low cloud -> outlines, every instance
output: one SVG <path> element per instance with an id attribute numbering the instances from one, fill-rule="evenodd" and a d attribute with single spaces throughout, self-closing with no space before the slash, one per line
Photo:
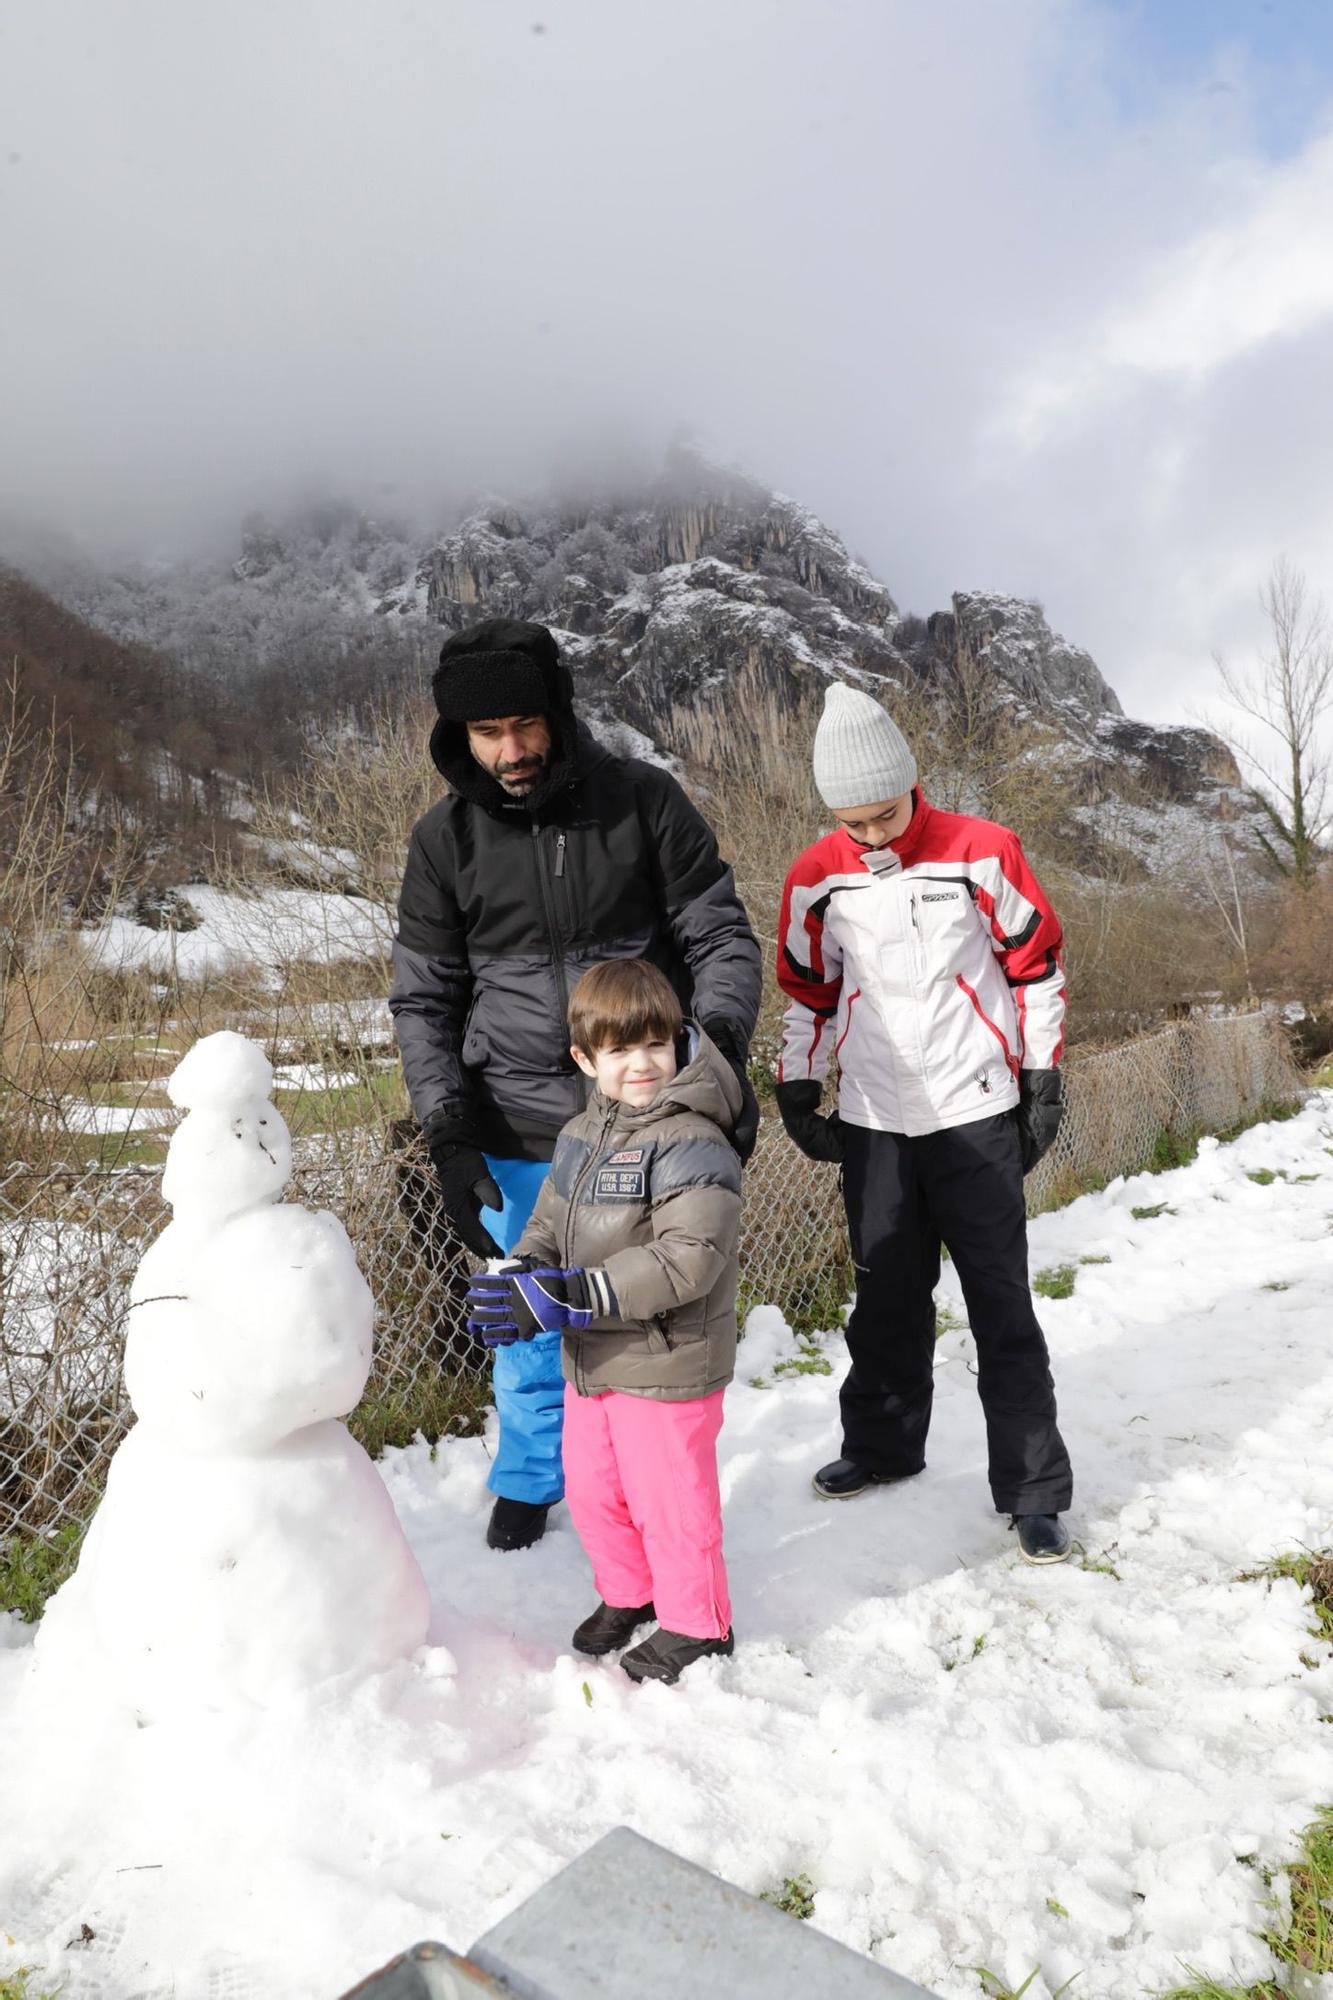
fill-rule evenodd
<path id="1" fill-rule="evenodd" d="M 1131 114 L 1113 84 L 1126 59 L 1114 13 L 1087 0 L 974 0 L 888 9 L 875 0 L 681 0 L 666 10 L 623 0 L 385 0 L 379 8 L 247 0 L 185 9 L 164 0 L 65 0 L 62 6 L 10 11 L 0 32 L 0 223 L 9 303 L 0 323 L 2 506 L 109 545 L 162 547 L 228 538 L 241 511 L 322 484 L 379 508 L 438 520 L 472 490 L 633 475 L 682 427 L 819 510 L 914 609 L 976 586 L 1041 596 L 1055 625 L 1091 649 L 1131 710 L 1178 719 L 1210 686 L 1213 649 L 1243 652 L 1255 639 L 1257 584 L 1280 548 L 1323 583 L 1333 508 L 1327 475 L 1333 347 L 1333 137 L 1317 126 L 1280 161 L 1265 155 L 1244 61 L 1229 54 L 1223 93 L 1196 76 Z"/>

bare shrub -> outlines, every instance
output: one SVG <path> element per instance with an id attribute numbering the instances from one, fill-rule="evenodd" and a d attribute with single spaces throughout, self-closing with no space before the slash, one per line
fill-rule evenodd
<path id="1" fill-rule="evenodd" d="M 339 727 L 312 736 L 305 763 L 261 792 L 257 799 L 245 859 L 221 879 L 248 887 L 260 878 L 335 890 L 364 899 L 383 912 L 386 942 L 391 933 L 411 828 L 445 788 L 427 753 L 435 712 L 430 701 L 416 697 L 381 703 L 364 730 Z"/>
<path id="2" fill-rule="evenodd" d="M 1330 760 L 1323 738 L 1323 720 L 1333 702 L 1333 641 L 1323 600 L 1310 594 L 1305 576 L 1284 557 L 1276 559 L 1259 596 L 1270 633 L 1270 647 L 1253 671 L 1244 674 L 1219 657 L 1216 662 L 1225 692 L 1257 737 L 1223 723 L 1217 729 L 1253 775 L 1251 797 L 1264 813 L 1265 827 L 1258 838 L 1276 872 L 1308 890 L 1318 873 L 1322 844 L 1333 820 L 1328 804 Z"/>
<path id="3" fill-rule="evenodd" d="M 35 1161 L 59 1155 L 58 1122 L 71 1071 L 70 1054 L 99 1040 L 98 995 L 93 972 L 74 935 L 80 922 L 116 900 L 131 877 L 140 850 L 132 834 L 94 822 L 63 731 L 21 699 L 16 672 L 0 696 L 0 1007 L 0 1146 L 7 1158 Z"/>

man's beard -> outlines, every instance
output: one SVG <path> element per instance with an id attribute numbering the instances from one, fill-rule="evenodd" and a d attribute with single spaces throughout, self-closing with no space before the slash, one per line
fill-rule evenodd
<path id="1" fill-rule="evenodd" d="M 546 757 L 536 756 L 511 764 L 501 763 L 494 768 L 492 775 L 511 796 L 524 797 L 540 780 L 546 768 Z"/>

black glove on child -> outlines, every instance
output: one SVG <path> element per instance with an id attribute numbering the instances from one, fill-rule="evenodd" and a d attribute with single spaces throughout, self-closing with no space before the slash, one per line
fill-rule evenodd
<path id="1" fill-rule="evenodd" d="M 1026 1069 L 1020 1072 L 1020 1102 L 1015 1111 L 1023 1175 L 1028 1174 L 1050 1149 L 1057 1135 L 1065 1108 L 1062 1072 L 1058 1069 Z"/>
<path id="2" fill-rule="evenodd" d="M 491 1259 L 503 1253 L 479 1219 L 482 1206 L 499 1210 L 504 1200 L 465 1119 L 443 1107 L 429 1115 L 423 1125 L 423 1135 L 439 1182 L 443 1206 L 458 1237 L 475 1256 Z"/>
<path id="3" fill-rule="evenodd" d="M 747 1049 L 737 1031 L 726 1021 L 700 1024 L 736 1074 L 742 1092 L 742 1105 L 729 1138 L 743 1165 L 749 1161 L 755 1149 L 760 1119 L 759 1101 L 747 1075 Z"/>
<path id="4" fill-rule="evenodd" d="M 801 1079 L 777 1084 L 776 1091 L 778 1110 L 789 1138 L 806 1157 L 816 1161 L 840 1163 L 844 1157 L 841 1130 L 836 1112 L 826 1116 L 819 1111 L 823 1087 L 818 1079 Z"/>

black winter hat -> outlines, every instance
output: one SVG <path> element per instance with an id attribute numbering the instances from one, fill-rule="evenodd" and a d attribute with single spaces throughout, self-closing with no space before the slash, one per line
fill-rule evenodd
<path id="1" fill-rule="evenodd" d="M 443 645 L 431 689 L 442 722 L 452 724 L 524 714 L 545 714 L 572 706 L 572 682 L 550 630 L 537 623 L 492 618 L 452 635 Z"/>

